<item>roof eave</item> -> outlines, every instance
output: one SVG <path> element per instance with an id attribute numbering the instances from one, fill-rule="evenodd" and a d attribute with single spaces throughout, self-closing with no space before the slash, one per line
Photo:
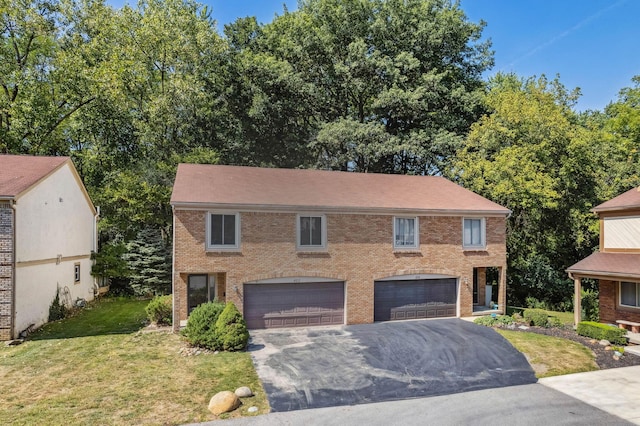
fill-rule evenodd
<path id="1" fill-rule="evenodd" d="M 271 205 L 249 204 L 230 204 L 214 203 L 192 202 L 183 202 L 171 201 L 171 205 L 175 208 L 182 209 L 198 209 L 205 210 L 209 209 L 257 211 L 276 212 L 289 211 L 318 211 L 336 213 L 384 213 L 391 214 L 398 213 L 402 214 L 411 213 L 420 213 L 432 215 L 476 215 L 505 217 L 511 214 L 511 211 L 507 209 L 501 210 L 472 210 L 450 209 L 431 209 L 397 208 L 363 207 L 308 205 Z"/>
<path id="2" fill-rule="evenodd" d="M 640 210 L 640 205 L 629 205 L 625 206 L 621 206 L 609 207 L 602 208 L 596 207 L 590 210 L 594 213 L 613 212 L 622 211 L 620 212 L 625 211 Z"/>
<path id="3" fill-rule="evenodd" d="M 640 279 L 640 274 L 632 273 L 626 273 L 603 271 L 599 271 L 579 269 L 573 269 L 569 268 L 565 271 L 573 275 L 578 275 L 582 277 L 591 278 L 607 277 L 616 278 L 629 278 Z"/>

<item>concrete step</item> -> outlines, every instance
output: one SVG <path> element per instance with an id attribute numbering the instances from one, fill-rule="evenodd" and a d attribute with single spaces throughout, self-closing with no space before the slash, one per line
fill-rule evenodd
<path id="1" fill-rule="evenodd" d="M 629 342 L 630 343 L 638 345 L 640 345 L 640 333 L 637 333 L 627 332 L 626 337 L 628 338 Z"/>
<path id="2" fill-rule="evenodd" d="M 632 354 L 638 356 L 640 356 L 640 346 L 635 345 L 631 346 L 631 345 L 625 347 L 625 354 Z"/>

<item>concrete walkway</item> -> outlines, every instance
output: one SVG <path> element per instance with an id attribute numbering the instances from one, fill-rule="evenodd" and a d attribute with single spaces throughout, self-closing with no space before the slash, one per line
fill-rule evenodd
<path id="1" fill-rule="evenodd" d="M 615 415 L 636 424 L 640 425 L 640 366 L 628 367 L 602 370 L 591 372 L 566 375 L 540 379 L 539 383 L 550 388 L 554 389 L 602 410 Z"/>

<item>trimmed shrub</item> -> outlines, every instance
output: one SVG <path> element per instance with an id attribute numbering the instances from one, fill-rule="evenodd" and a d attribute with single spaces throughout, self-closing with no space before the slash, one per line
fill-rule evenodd
<path id="1" fill-rule="evenodd" d="M 215 329 L 217 321 L 220 315 L 225 308 L 225 304 L 218 302 L 210 302 L 199 305 L 190 314 L 187 322 L 187 326 L 182 330 L 182 335 L 193 345 L 213 350 L 217 350 L 220 346 L 218 336 Z"/>
<path id="2" fill-rule="evenodd" d="M 617 327 L 600 323 L 588 321 L 582 321 L 577 326 L 577 334 L 599 340 L 607 340 L 613 344 L 626 345 L 627 341 L 626 336 L 625 338 L 626 331 Z"/>
<path id="3" fill-rule="evenodd" d="M 219 316 L 215 324 L 215 330 L 220 348 L 226 351 L 237 351 L 244 350 L 247 346 L 249 338 L 249 333 L 247 329 L 246 323 L 242 315 L 237 308 L 232 302 L 228 302 L 222 312 Z"/>
<path id="4" fill-rule="evenodd" d="M 530 325 L 544 327 L 548 327 L 548 314 L 544 310 L 538 309 L 526 309 L 523 314 L 525 322 Z"/>
<path id="5" fill-rule="evenodd" d="M 501 315 L 497 316 L 482 316 L 475 319 L 474 323 L 481 325 L 490 326 L 490 327 L 495 326 L 500 326 L 509 325 L 513 323 L 514 321 L 512 317 L 505 315 Z"/>
<path id="6" fill-rule="evenodd" d="M 145 308 L 149 320 L 153 323 L 160 325 L 172 325 L 172 295 L 167 295 L 165 296 L 158 296 L 152 299 Z"/>

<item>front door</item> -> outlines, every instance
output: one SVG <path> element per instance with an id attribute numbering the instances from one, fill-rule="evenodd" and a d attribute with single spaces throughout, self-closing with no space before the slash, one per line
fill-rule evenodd
<path id="1" fill-rule="evenodd" d="M 188 280 L 188 311 L 189 313 L 200 304 L 215 300 L 216 294 L 215 277 L 204 274 L 195 274 L 193 275 L 189 275 Z"/>
<path id="2" fill-rule="evenodd" d="M 478 270 L 477 268 L 473 268 L 473 304 L 476 305 L 479 303 L 478 300 Z"/>

